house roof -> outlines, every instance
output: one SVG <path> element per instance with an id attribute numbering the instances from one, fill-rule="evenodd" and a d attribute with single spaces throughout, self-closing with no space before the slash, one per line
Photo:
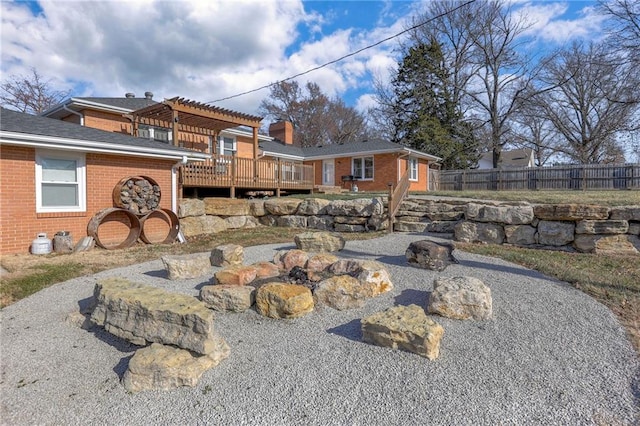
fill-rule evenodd
<path id="1" fill-rule="evenodd" d="M 502 151 L 500 155 L 500 159 L 498 165 L 500 167 L 527 167 L 531 165 L 530 163 L 533 151 L 529 148 L 523 148 L 514 150 Z M 483 161 L 491 163 L 493 162 L 493 152 L 483 153 L 479 161 Z"/>
<path id="2" fill-rule="evenodd" d="M 316 160 L 358 155 L 368 155 L 401 152 L 409 154 L 409 155 L 434 161 L 439 161 L 441 158 L 388 141 L 378 139 L 360 142 L 341 144 L 332 144 L 321 146 L 301 148 L 275 141 L 266 142 L 260 142 L 259 146 L 265 155 L 270 155 L 278 157 L 305 160 Z"/>
<path id="3" fill-rule="evenodd" d="M 61 119 L 71 114 L 70 110 L 78 112 L 88 108 L 113 112 L 127 113 L 159 103 L 149 98 L 105 97 L 72 97 L 59 104 L 56 105 L 40 114 L 42 116 L 59 119 Z"/>
<path id="4" fill-rule="evenodd" d="M 153 140 L 100 130 L 46 117 L 32 115 L 1 108 L 0 113 L 0 141 L 4 144 L 30 146 L 42 148 L 73 150 L 87 152 L 96 152 L 156 158 L 173 159 L 181 159 L 186 156 L 191 161 L 205 160 L 209 155 L 177 147 Z"/>

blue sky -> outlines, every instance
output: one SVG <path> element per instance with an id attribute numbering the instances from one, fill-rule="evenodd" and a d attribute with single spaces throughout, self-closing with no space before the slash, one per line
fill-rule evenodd
<path id="1" fill-rule="evenodd" d="M 26 74 L 33 66 L 57 88 L 72 91 L 74 96 L 121 96 L 130 91 L 141 97 L 145 91 L 152 91 L 157 99 L 180 96 L 203 102 L 208 102 L 258 88 L 318 66 L 404 30 L 412 15 L 430 1 L 330 1 L 268 0 L 174 1 L 141 0 L 137 1 L 74 1 L 18 2 L 1 0 L 2 80 L 11 75 Z M 303 85 L 309 80 L 318 83 L 325 93 L 342 98 L 347 104 L 363 110 L 372 105 L 373 93 L 372 76 L 385 80 L 398 59 L 394 40 L 297 79 Z M 593 1 L 542 1 L 510 0 L 536 22 L 529 33 L 539 41 L 534 45 L 537 50 L 553 48 L 578 39 L 594 39 L 601 35 L 602 17 L 593 12 Z M 263 90 L 215 104 L 247 113 L 256 113 L 261 100 L 268 96 L 269 90 Z"/>

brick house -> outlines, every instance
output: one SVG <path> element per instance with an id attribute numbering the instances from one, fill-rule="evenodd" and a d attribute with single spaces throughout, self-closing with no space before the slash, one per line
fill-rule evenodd
<path id="1" fill-rule="evenodd" d="M 271 125 L 270 134 L 278 139 L 261 141 L 259 145 L 263 156 L 294 160 L 313 167 L 315 188 L 339 186 L 348 189 L 357 189 L 361 191 L 386 191 L 390 183 L 395 188 L 406 172 L 408 179 L 408 191 L 427 191 L 429 187 L 429 166 L 438 162 L 440 158 L 398 144 L 383 140 L 373 140 L 344 144 L 334 144 L 304 148 L 293 146 L 293 129 L 291 123 L 279 122 Z"/>
<path id="2" fill-rule="evenodd" d="M 122 179 L 129 176 L 146 176 L 154 180 L 161 188 L 160 207 L 176 211 L 178 197 L 177 168 L 184 161 L 203 162 L 209 155 L 147 139 L 137 138 L 118 132 L 99 130 L 57 120 L 16 112 L 2 108 L 0 118 L 0 254 L 28 253 L 31 242 L 38 233 L 45 232 L 50 238 L 58 231 L 70 231 L 75 243 L 87 234 L 87 225 L 96 212 L 113 206 L 113 189 Z M 100 229 L 101 239 L 107 244 L 121 235 L 123 224 L 115 220 Z M 159 233 L 165 232 L 162 222 L 149 226 Z"/>
<path id="3" fill-rule="evenodd" d="M 178 98 L 156 102 L 148 91 L 142 99 L 128 93 L 124 98 L 72 98 L 44 113 L 48 117 L 72 121 L 93 127 L 147 137 L 178 146 L 212 154 L 213 158 L 204 164 L 190 165 L 181 168 L 181 188 L 185 196 L 221 195 L 233 197 L 254 190 L 272 191 L 279 195 L 281 190 L 309 192 L 328 187 L 347 189 L 357 188 L 361 191 L 386 191 L 390 182 L 395 187 L 405 172 L 409 171 L 409 190 L 424 191 L 429 190 L 429 167 L 437 162 L 440 158 L 396 144 L 380 140 L 358 143 L 302 148 L 293 145 L 293 125 L 288 122 L 271 123 L 268 136 L 257 133 L 262 118 L 233 112 Z M 179 116 L 183 109 L 192 106 L 191 116 L 184 119 Z M 351 177 L 356 180 L 347 181 L 342 178 Z M 206 121 L 214 119 L 214 126 Z M 188 120 L 191 126 L 183 126 Z"/>

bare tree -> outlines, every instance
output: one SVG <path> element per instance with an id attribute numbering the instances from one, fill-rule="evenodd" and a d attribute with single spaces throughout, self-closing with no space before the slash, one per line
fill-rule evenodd
<path id="1" fill-rule="evenodd" d="M 616 50 L 622 50 L 625 57 L 637 66 L 640 65 L 640 0 L 598 0 L 599 7 L 610 19 L 608 23 L 609 42 L 609 46 Z"/>
<path id="2" fill-rule="evenodd" d="M 291 122 L 294 127 L 294 143 L 301 147 L 314 146 L 321 144 L 344 143 L 358 141 L 366 132 L 366 125 L 364 117 L 354 109 L 345 105 L 342 100 L 328 98 L 316 83 L 308 82 L 303 91 L 296 81 L 290 82 L 281 82 L 271 87 L 270 97 L 263 100 L 260 106 L 260 112 L 271 119 L 283 119 Z"/>
<path id="3" fill-rule="evenodd" d="M 547 64 L 541 75 L 539 84 L 550 88 L 540 92 L 532 99 L 541 117 L 549 122 L 558 136 L 562 136 L 562 143 L 555 147 L 574 161 L 584 164 L 619 161 L 622 150 L 619 141 L 619 135 L 633 127 L 633 117 L 638 108 L 640 78 L 634 69 L 610 54 L 604 45 L 574 43 L 571 47 L 563 51 Z"/>
<path id="4" fill-rule="evenodd" d="M 522 109 L 515 118 L 510 136 L 512 140 L 512 144 L 518 147 L 532 149 L 534 156 L 535 165 L 539 167 L 544 166 L 558 151 L 557 147 L 558 143 L 558 136 L 549 122 L 542 117 L 542 115 L 529 109 Z M 533 104 L 529 102 L 528 106 L 531 107 Z"/>
<path id="5" fill-rule="evenodd" d="M 44 80 L 35 68 L 31 68 L 31 75 L 12 75 L 0 85 L 2 92 L 0 99 L 4 107 L 32 114 L 38 114 L 59 103 L 70 95 L 70 91 L 59 91 L 52 88 L 51 80 Z"/>

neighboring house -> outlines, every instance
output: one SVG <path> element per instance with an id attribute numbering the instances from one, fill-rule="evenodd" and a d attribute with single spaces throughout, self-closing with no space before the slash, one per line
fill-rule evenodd
<path id="1" fill-rule="evenodd" d="M 272 123 L 270 134 L 279 140 L 264 140 L 259 145 L 263 156 L 289 160 L 313 167 L 315 186 L 339 186 L 349 189 L 356 188 L 360 191 L 387 191 L 390 184 L 395 187 L 405 172 L 409 172 L 409 191 L 426 191 L 429 187 L 429 167 L 442 159 L 392 142 L 381 140 L 374 140 L 342 144 L 332 144 L 321 146 L 300 148 L 292 145 L 293 141 L 291 122 Z"/>
<path id="2" fill-rule="evenodd" d="M 533 150 L 529 148 L 519 149 L 506 151 L 502 151 L 499 162 L 498 167 L 502 169 L 507 168 L 534 167 L 535 165 Z M 493 169 L 493 152 L 483 153 L 478 162 L 478 169 Z"/>
<path id="3" fill-rule="evenodd" d="M 26 253 L 37 234 L 44 232 L 51 238 L 57 231 L 70 231 L 75 243 L 87 234 L 87 226 L 92 217 L 100 210 L 114 206 L 113 197 L 114 188 L 123 179 L 130 176 L 146 176 L 157 182 L 161 190 L 160 208 L 176 210 L 178 194 L 178 166 L 187 161 L 204 161 L 209 155 L 151 140 L 114 132 L 99 130 L 49 118 L 21 113 L 2 108 L 0 115 L 0 253 Z M 122 223 L 113 223 L 101 229 L 101 240 L 107 243 L 121 232 Z"/>

